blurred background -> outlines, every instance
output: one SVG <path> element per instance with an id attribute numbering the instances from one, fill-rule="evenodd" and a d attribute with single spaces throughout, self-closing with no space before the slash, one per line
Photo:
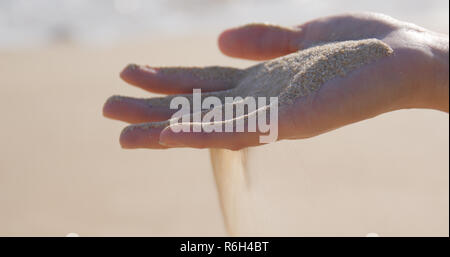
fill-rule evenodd
<path id="1" fill-rule="evenodd" d="M 443 33 L 449 32 L 449 2 L 445 0 L 316 1 L 306 0 L 257 1 L 217 0 L 0 0 L 0 113 L 1 119 L 0 148 L 0 236 L 64 236 L 72 232 L 84 236 L 146 236 L 225 235 L 210 163 L 207 150 L 174 149 L 165 151 L 143 150 L 126 151 L 119 148 L 118 135 L 125 124 L 103 118 L 101 114 L 102 105 L 109 95 L 120 94 L 142 97 L 152 95 L 126 85 L 117 75 L 128 63 L 187 66 L 221 65 L 245 67 L 254 63 L 222 56 L 216 46 L 216 36 L 226 28 L 251 22 L 267 22 L 285 25 L 297 25 L 317 17 L 348 12 L 367 11 L 379 12 Z M 242 208 L 244 235 L 319 236 L 364 236 L 369 233 L 377 233 L 381 236 L 449 236 L 449 126 L 448 114 L 427 110 L 405 110 L 387 114 L 343 128 L 312 139 L 290 142 L 282 142 L 249 150 L 251 189 Z"/>
<path id="2" fill-rule="evenodd" d="M 256 21 L 292 25 L 325 15 L 359 11 L 372 11 L 386 13 L 402 20 L 410 21 L 439 32 L 448 32 L 448 2 L 441 0 L 419 1 L 398 0 L 394 1 L 381 1 L 374 3 L 366 1 L 342 0 L 338 1 L 328 0 L 317 1 L 309 0 L 283 0 L 279 1 L 265 0 L 156 0 L 149 1 L 139 0 L 65 0 L 58 1 L 51 0 L 1 0 L 0 5 L 0 27 L 2 34 L 0 41 L 0 46 L 7 48 L 17 48 L 43 46 L 57 42 L 68 42 L 89 46 L 102 46 L 134 41 L 142 38 L 153 39 L 168 36 L 179 36 L 210 33 L 217 34 L 221 29 Z"/>

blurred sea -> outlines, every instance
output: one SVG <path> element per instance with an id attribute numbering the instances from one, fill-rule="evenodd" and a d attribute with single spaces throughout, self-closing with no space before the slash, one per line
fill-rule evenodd
<path id="1" fill-rule="evenodd" d="M 289 25 L 299 24 L 313 18 L 327 15 L 347 12 L 364 11 L 381 12 L 403 20 L 409 21 L 436 31 L 448 33 L 449 29 L 449 2 L 445 0 L 380 0 L 376 1 L 334 0 L 280 0 L 276 1 L 262 0 L 156 0 L 147 1 L 142 0 L 0 0 L 0 48 L 24 48 L 41 46 L 60 41 L 86 45 L 103 45 L 113 44 L 123 41 L 172 35 L 216 33 L 225 28 L 250 22 L 268 22 Z"/>

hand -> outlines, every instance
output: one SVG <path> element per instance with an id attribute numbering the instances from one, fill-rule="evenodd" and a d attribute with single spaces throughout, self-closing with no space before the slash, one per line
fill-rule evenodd
<path id="1" fill-rule="evenodd" d="M 411 24 L 398 21 L 380 14 L 353 14 L 317 19 L 296 27 L 290 28 L 261 24 L 253 24 L 224 31 L 219 38 L 219 46 L 222 52 L 229 56 L 257 60 L 271 59 L 327 42 L 368 39 L 373 38 L 381 40 L 393 49 L 393 54 L 362 66 L 342 77 L 333 78 L 322 85 L 320 89 L 304 96 L 296 98 L 293 103 L 279 107 L 279 139 L 297 139 L 311 137 L 362 120 L 390 111 L 407 108 L 430 108 L 448 112 L 448 36 L 440 35 Z M 206 93 L 220 97 L 256 95 L 256 91 L 261 88 L 261 83 L 254 83 L 254 70 L 258 70 L 264 63 L 245 70 L 215 67 L 199 68 L 153 68 L 145 66 L 130 65 L 121 73 L 121 77 L 129 83 L 152 92 L 171 94 L 171 96 L 161 98 L 139 99 L 115 96 L 110 98 L 104 106 L 104 115 L 111 118 L 138 124 L 127 127 L 122 133 L 120 141 L 124 148 L 154 148 L 161 149 L 171 147 L 217 148 L 239 149 L 260 144 L 259 133 L 243 132 L 226 133 L 186 132 L 175 133 L 169 128 L 168 120 L 175 111 L 169 108 L 170 100 L 177 94 L 190 94 L 193 88 L 201 88 L 204 97 Z M 285 81 L 290 81 L 292 75 L 285 74 Z M 277 88 L 280 82 L 271 86 Z"/>

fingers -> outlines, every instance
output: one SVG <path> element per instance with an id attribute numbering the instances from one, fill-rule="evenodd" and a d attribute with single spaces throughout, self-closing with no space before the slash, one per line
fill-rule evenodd
<path id="1" fill-rule="evenodd" d="M 120 143 L 122 148 L 129 149 L 143 148 L 156 149 L 165 149 L 169 147 L 159 144 L 159 140 L 160 134 L 163 129 L 169 125 L 169 121 L 164 121 L 162 122 L 156 122 L 139 124 L 131 125 L 125 128 L 122 132 L 120 136 Z"/>
<path id="2" fill-rule="evenodd" d="M 299 28 L 292 28 L 263 24 L 251 24 L 240 27 L 229 29 L 223 32 L 219 37 L 218 43 L 221 51 L 228 56 L 254 60 L 265 60 L 274 58 L 288 54 L 299 50 L 298 40 L 302 35 L 302 30 Z"/>
<path id="3" fill-rule="evenodd" d="M 164 149 L 168 147 L 160 143 L 160 135 L 163 129 L 171 125 L 170 123 L 170 119 L 162 121 L 156 122 L 150 122 L 138 124 L 135 124 L 125 127 L 122 132 L 120 138 L 120 143 L 122 148 L 129 149 L 143 148 L 156 149 Z M 173 120 L 186 119 L 187 117 L 187 121 L 192 121 L 193 114 L 187 114 L 180 117 L 176 117 L 172 118 Z M 208 111 L 203 111 L 205 112 L 200 112 L 200 116 L 201 116 Z"/>
<path id="4" fill-rule="evenodd" d="M 166 121 L 132 125 L 123 130 L 120 141 L 123 148 L 143 148 L 158 149 L 178 147 L 207 148 L 224 148 L 234 150 L 238 150 L 246 147 L 260 145 L 278 140 L 278 117 L 271 115 L 265 111 L 270 108 L 266 106 L 249 114 L 243 115 L 235 119 L 225 120 L 221 110 L 218 117 L 222 117 L 222 120 L 216 121 L 213 110 L 221 109 L 221 107 L 198 113 L 200 122 L 194 122 L 193 118 L 195 114 L 188 114 L 175 122 Z M 263 121 L 264 125 L 258 121 L 258 125 L 256 125 L 257 119 L 261 119 L 261 117 L 266 117 Z M 210 120 L 211 116 L 215 119 Z M 204 119 L 209 116 L 208 120 Z"/>
<path id="5" fill-rule="evenodd" d="M 130 123 L 142 123 L 147 122 L 167 120 L 176 110 L 169 108 L 170 100 L 174 97 L 167 97 L 144 99 L 120 96 L 112 96 L 105 102 L 103 109 L 103 114 L 105 117 Z"/>
<path id="6" fill-rule="evenodd" d="M 230 89 L 234 87 L 239 80 L 244 74 L 244 70 L 226 67 L 218 67 L 214 66 L 201 68 L 197 67 L 186 68 L 182 67 L 166 67 L 154 68 L 146 66 L 140 66 L 133 64 L 126 67 L 121 73 L 121 78 L 128 83 L 151 92 L 167 94 L 191 93 L 193 88 L 200 88 L 204 92 Z"/>
<path id="7" fill-rule="evenodd" d="M 243 115 L 233 119 L 209 122 L 204 120 L 205 114 L 202 118 L 203 122 L 199 123 L 180 123 L 166 127 L 161 133 L 160 138 L 160 144 L 170 147 L 214 148 L 223 148 L 233 150 L 239 150 L 246 147 L 255 146 L 267 143 L 275 142 L 278 138 L 278 116 L 277 108 L 271 112 L 269 106 L 265 106 L 248 114 Z M 197 126 L 198 132 L 195 133 L 194 126 Z M 242 104 L 237 102 L 234 106 Z M 267 125 L 266 121 L 269 121 Z"/>
<path id="8" fill-rule="evenodd" d="M 176 103 L 171 109 L 171 102 L 178 97 L 183 97 L 192 110 L 193 108 L 193 94 L 186 94 L 182 95 L 171 95 L 164 97 L 149 98 L 149 99 L 127 97 L 123 96 L 113 96 L 108 99 L 104 105 L 103 110 L 103 115 L 109 118 L 135 124 L 149 122 L 162 121 L 170 119 L 173 114 L 178 111 L 178 106 Z M 233 96 L 233 92 L 229 91 L 202 92 L 199 99 L 200 103 L 205 97 L 214 96 L 223 101 L 226 96 Z"/>

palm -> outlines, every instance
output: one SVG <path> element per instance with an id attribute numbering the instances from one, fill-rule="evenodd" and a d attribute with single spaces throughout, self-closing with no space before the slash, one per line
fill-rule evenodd
<path id="1" fill-rule="evenodd" d="M 251 25 L 224 32 L 219 41 L 221 50 L 230 56 L 261 60 L 274 58 L 319 44 L 336 41 L 359 40 L 373 38 L 381 40 L 394 49 L 394 55 L 363 66 L 342 77 L 337 77 L 326 80 L 319 90 L 310 90 L 284 102 L 279 113 L 279 139 L 293 139 L 309 137 L 392 110 L 408 106 L 409 99 L 403 99 L 404 92 L 426 82 L 416 74 L 423 74 L 426 69 L 427 56 L 425 46 L 420 40 L 420 34 L 425 32 L 420 28 L 394 20 L 384 16 L 364 14 L 332 17 L 313 21 L 292 29 L 263 25 Z M 222 99 L 227 96 L 279 96 L 283 99 L 283 94 L 299 72 L 295 67 L 281 68 L 277 71 L 265 69 L 267 65 L 275 66 L 282 60 L 292 58 L 292 54 L 244 70 L 221 67 L 191 68 L 159 68 L 141 67 L 133 65 L 124 70 L 122 77 L 128 82 L 150 91 L 172 94 L 168 97 L 144 99 L 121 97 L 112 97 L 104 107 L 105 116 L 133 123 L 141 123 L 124 131 L 121 138 L 122 146 L 129 148 L 165 148 L 169 146 L 184 146 L 202 148 L 221 148 L 238 149 L 259 144 L 258 135 L 254 133 L 215 133 L 208 135 L 201 133 L 172 133 L 168 128 L 168 120 L 175 110 L 169 108 L 170 101 L 179 93 L 183 93 L 189 98 L 193 88 L 200 88 L 204 91 L 203 96 L 216 96 Z M 273 72 L 278 72 L 277 79 L 273 79 Z M 302 51 L 294 55 L 300 55 L 307 51 Z"/>

